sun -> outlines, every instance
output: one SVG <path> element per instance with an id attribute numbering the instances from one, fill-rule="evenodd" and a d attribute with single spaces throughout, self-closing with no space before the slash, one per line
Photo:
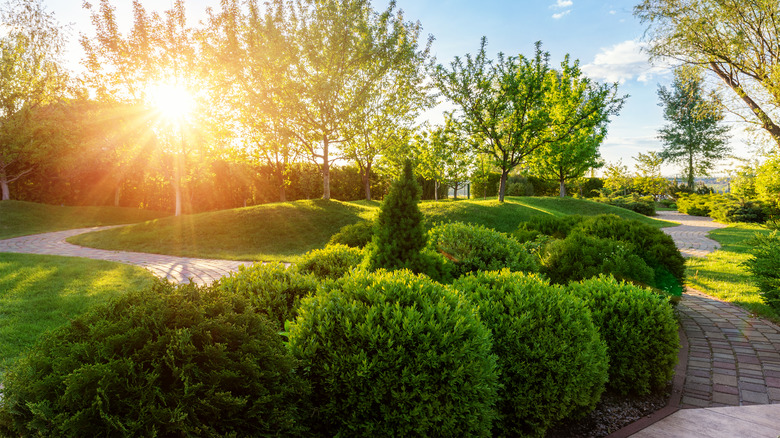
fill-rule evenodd
<path id="1" fill-rule="evenodd" d="M 159 112 L 162 117 L 171 121 L 179 121 L 188 117 L 194 109 L 195 103 L 193 96 L 186 88 L 178 84 L 164 83 L 156 83 L 148 87 L 148 100 Z"/>

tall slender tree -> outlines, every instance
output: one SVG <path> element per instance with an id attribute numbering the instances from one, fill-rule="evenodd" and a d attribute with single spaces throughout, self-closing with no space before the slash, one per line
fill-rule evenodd
<path id="1" fill-rule="evenodd" d="M 697 70 L 682 67 L 675 70 L 672 88 L 660 87 L 658 93 L 660 101 L 659 105 L 664 107 L 664 117 L 669 123 L 659 130 L 659 137 L 665 145 L 660 155 L 666 161 L 682 164 L 689 189 L 694 189 L 694 176 L 701 175 L 706 176 L 715 165 L 717 161 L 726 157 L 730 149 L 728 145 L 728 127 L 722 124 L 724 117 L 716 95 L 711 92 L 708 96 L 702 86 L 703 79 Z"/>

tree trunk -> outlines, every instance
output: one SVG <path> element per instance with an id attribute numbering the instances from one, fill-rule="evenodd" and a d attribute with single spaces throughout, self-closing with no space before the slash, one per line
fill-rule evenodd
<path id="1" fill-rule="evenodd" d="M 457 200 L 458 193 L 458 189 L 459 185 L 456 181 L 456 183 L 454 183 L 453 188 L 454 195 L 453 196 L 453 200 Z"/>
<path id="2" fill-rule="evenodd" d="M 438 180 L 434 180 L 434 198 L 436 202 L 438 202 L 439 182 Z"/>
<path id="3" fill-rule="evenodd" d="M 504 202 L 504 199 L 509 170 L 508 168 L 504 168 L 506 169 L 502 169 L 502 172 L 500 180 L 499 193 L 499 202 Z"/>
<path id="4" fill-rule="evenodd" d="M 1 173 L 3 174 L 0 174 L 0 186 L 2 190 L 2 200 L 10 200 L 10 192 L 8 182 L 5 173 Z"/>
<path id="5" fill-rule="evenodd" d="M 371 165 L 372 163 L 368 162 L 364 170 L 364 174 L 362 176 L 363 180 L 366 199 L 367 201 L 371 201 L 370 173 Z"/>
<path id="6" fill-rule="evenodd" d="M 282 202 L 286 202 L 286 193 L 284 175 L 282 170 L 277 170 L 277 178 L 279 190 L 279 201 Z"/>
<path id="7" fill-rule="evenodd" d="M 329 144 L 329 140 L 326 134 L 323 138 L 323 162 L 322 166 L 323 186 L 323 194 L 322 199 L 326 200 L 330 200 L 330 179 L 329 158 L 328 154 Z"/>
<path id="8" fill-rule="evenodd" d="M 175 202 L 175 216 L 180 216 L 182 213 L 182 190 L 181 192 L 182 163 L 181 154 L 177 154 L 175 158 L 175 171 L 174 180 Z"/>
<path id="9" fill-rule="evenodd" d="M 688 173 L 687 177 L 689 190 L 693 191 L 694 189 L 694 176 L 693 157 L 693 153 L 689 154 Z"/>
<path id="10" fill-rule="evenodd" d="M 115 207 L 119 207 L 120 203 L 121 193 L 121 182 L 118 182 L 115 189 L 114 201 L 114 205 Z"/>
<path id="11" fill-rule="evenodd" d="M 560 182 L 559 195 L 562 199 L 563 198 L 566 196 L 565 181 L 565 180 L 560 178 L 559 182 Z"/>

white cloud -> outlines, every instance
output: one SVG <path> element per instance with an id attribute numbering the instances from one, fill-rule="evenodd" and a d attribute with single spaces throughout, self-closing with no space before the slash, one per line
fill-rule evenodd
<path id="1" fill-rule="evenodd" d="M 609 13 L 610 15 L 614 15 L 618 12 L 615 10 L 610 10 Z"/>
<path id="2" fill-rule="evenodd" d="M 567 10 L 560 13 L 556 13 L 552 15 L 552 18 L 557 20 L 567 15 L 572 11 L 569 10 Z"/>
<path id="3" fill-rule="evenodd" d="M 571 12 L 571 7 L 573 4 L 573 0 L 557 0 L 556 3 L 550 6 L 551 9 L 567 9 L 560 12 L 552 14 L 552 18 L 556 20 L 560 19 L 567 15 Z"/>
<path id="4" fill-rule="evenodd" d="M 641 82 L 648 82 L 652 77 L 668 73 L 671 68 L 667 65 L 651 65 L 646 54 L 642 50 L 645 44 L 636 40 L 628 40 L 607 48 L 602 48 L 601 52 L 597 54 L 592 62 L 583 66 L 582 70 L 590 77 L 597 80 L 604 80 L 608 82 L 623 82 L 635 79 Z"/>
<path id="5" fill-rule="evenodd" d="M 551 7 L 558 8 L 567 8 L 572 6 L 574 1 L 570 0 L 557 0 L 556 4 Z"/>

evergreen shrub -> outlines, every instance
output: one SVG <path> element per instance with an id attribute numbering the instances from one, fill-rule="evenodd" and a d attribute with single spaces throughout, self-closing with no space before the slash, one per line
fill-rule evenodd
<path id="1" fill-rule="evenodd" d="M 336 234 L 332 235 L 328 243 L 331 245 L 340 244 L 352 247 L 364 248 L 370 242 L 373 236 L 375 223 L 372 221 L 363 221 L 348 225 L 341 228 Z"/>
<path id="2" fill-rule="evenodd" d="M 303 297 L 315 293 L 319 282 L 316 277 L 298 272 L 279 263 L 272 263 L 266 264 L 256 263 L 249 267 L 240 266 L 238 272 L 230 274 L 215 282 L 213 286 L 222 291 L 239 294 L 249 299 L 253 306 L 261 312 L 267 315 L 280 329 L 284 327 L 285 322 L 295 318 L 300 301 Z"/>
<path id="3" fill-rule="evenodd" d="M 506 268 L 512 271 L 537 272 L 539 267 L 534 257 L 516 239 L 503 233 L 478 225 L 454 222 L 434 226 L 428 233 L 428 244 L 429 248 L 442 254 L 454 264 L 452 275 L 456 278 L 464 274 L 478 270 L 491 271 Z"/>
<path id="4" fill-rule="evenodd" d="M 608 276 L 600 277 L 570 284 L 564 289 L 585 301 L 591 312 L 593 320 L 607 344 L 609 359 L 609 376 L 608 387 L 622 394 L 634 393 L 642 395 L 664 388 L 673 375 L 679 348 L 678 326 L 672 307 L 664 297 L 650 290 L 622 282 Z"/>
<path id="5" fill-rule="evenodd" d="M 744 264 L 751 273 L 753 282 L 758 286 L 762 300 L 766 304 L 780 314 L 780 235 L 776 229 L 770 235 L 756 235 L 752 242 L 754 248 L 750 257 Z"/>
<path id="6" fill-rule="evenodd" d="M 306 274 L 311 274 L 321 279 L 337 279 L 344 276 L 351 270 L 356 268 L 362 263 L 365 253 L 362 249 L 339 244 L 328 245 L 324 248 L 310 251 L 303 255 L 301 259 L 296 266 L 297 271 Z"/>
<path id="7" fill-rule="evenodd" d="M 548 428 L 571 414 L 593 409 L 601 397 L 607 377 L 608 364 L 605 344 L 601 339 L 584 302 L 550 285 L 535 274 L 529 275 L 504 270 L 499 272 L 479 272 L 462 277 L 454 282 L 454 286 L 477 307 L 481 319 L 493 333 L 493 352 L 497 354 L 502 386 L 499 390 L 499 420 L 495 423 L 494 436 L 543 436 Z"/>
<path id="8" fill-rule="evenodd" d="M 313 430 L 318 436 L 487 436 L 495 414 L 494 407 L 498 382 L 495 357 L 490 352 L 492 344 L 490 332 L 480 321 L 473 306 L 454 290 L 406 270 L 379 272 L 356 271 L 336 282 L 325 284 L 318 294 L 303 300 L 298 319 L 289 326 L 289 349 L 301 361 L 304 377 L 312 384 Z"/>
<path id="9" fill-rule="evenodd" d="M 546 215 L 544 216 L 533 216 L 530 220 L 521 223 L 515 233 L 515 237 L 522 242 L 533 240 L 540 234 L 550 236 L 558 239 L 562 239 L 566 237 L 575 225 L 582 221 L 585 217 L 577 215 L 572 215 L 560 217 Z"/>
<path id="10" fill-rule="evenodd" d="M 128 295 L 92 310 L 60 328 L 43 336 L 30 352 L 5 373 L 3 396 L 0 402 L 0 436 L 249 436 L 278 435 L 297 436 L 305 433 L 305 416 L 311 410 L 304 404 L 310 387 L 299 375 L 296 362 L 288 353 L 275 326 L 243 297 L 193 285 L 177 287 L 162 281 L 150 289 Z"/>

